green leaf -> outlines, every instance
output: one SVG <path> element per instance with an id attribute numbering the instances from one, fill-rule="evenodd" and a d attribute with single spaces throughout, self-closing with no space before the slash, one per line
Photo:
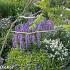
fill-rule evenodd
<path id="1" fill-rule="evenodd" d="M 70 31 L 70 24 L 66 24 L 68 25 L 63 25 L 64 29 L 68 31 Z"/>
<path id="2" fill-rule="evenodd" d="M 44 11 L 46 10 L 49 5 L 49 1 L 47 0 L 40 0 L 42 1 L 38 1 L 35 5 Z"/>
<path id="3" fill-rule="evenodd" d="M 39 16 L 38 14 L 37 20 L 36 18 L 32 24 L 29 29 L 31 29 L 35 28 L 37 24 L 38 24 L 42 21 L 43 21 L 45 17 L 43 17 L 42 12 Z"/>

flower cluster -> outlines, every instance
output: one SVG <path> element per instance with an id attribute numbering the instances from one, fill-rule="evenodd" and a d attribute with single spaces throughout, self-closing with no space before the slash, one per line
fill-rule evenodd
<path id="1" fill-rule="evenodd" d="M 0 19 L 0 29 L 4 29 L 9 26 L 10 26 L 11 21 L 11 17 L 6 18 Z"/>
<path id="2" fill-rule="evenodd" d="M 30 42 L 34 44 L 35 42 L 35 40 L 37 40 L 37 44 L 40 49 L 40 45 L 41 33 L 37 32 L 39 33 L 36 33 L 36 35 L 32 34 L 28 35 L 27 33 L 26 35 L 14 33 L 13 38 L 13 45 L 14 49 L 17 45 L 20 45 L 20 48 L 23 48 L 25 46 L 27 48 Z M 29 29 L 29 27 L 32 23 L 34 19 L 30 18 L 29 18 L 27 22 L 18 26 L 15 27 L 15 31 L 20 32 L 33 32 L 39 30 L 37 31 L 49 30 L 53 29 L 53 23 L 49 20 L 45 19 L 40 23 L 36 26 L 37 27 L 32 30 Z"/>
<path id="3" fill-rule="evenodd" d="M 61 60 L 61 61 L 65 59 L 66 56 L 68 56 L 68 49 L 64 47 L 62 43 L 61 44 L 60 39 L 52 40 L 51 39 L 49 40 L 45 39 L 44 42 L 45 44 L 46 42 L 46 45 L 47 51 L 49 55 L 48 54 L 49 58 L 54 58 L 52 59 L 56 58 L 57 60 Z"/>

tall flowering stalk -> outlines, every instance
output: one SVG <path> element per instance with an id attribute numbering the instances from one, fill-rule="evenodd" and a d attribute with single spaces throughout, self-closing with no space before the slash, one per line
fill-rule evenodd
<path id="1" fill-rule="evenodd" d="M 28 48 L 29 42 L 29 35 L 27 33 L 25 36 L 25 42 L 26 48 Z"/>
<path id="2" fill-rule="evenodd" d="M 25 23 L 26 24 L 22 24 L 21 28 L 22 32 L 29 32 L 29 24 Z M 28 46 L 29 36 L 26 34 L 27 35 L 23 36 L 25 41 L 26 49 Z"/>
<path id="3" fill-rule="evenodd" d="M 29 18 L 27 22 L 30 26 L 34 20 L 33 18 Z"/>
<path id="4" fill-rule="evenodd" d="M 36 34 L 37 38 L 37 43 L 39 49 L 40 47 L 40 41 L 41 33 L 38 33 Z"/>
<path id="5" fill-rule="evenodd" d="M 12 38 L 13 43 L 13 47 L 16 48 L 18 42 L 18 38 L 19 38 L 18 34 L 14 33 L 13 36 L 13 40 Z M 15 27 L 15 31 L 19 32 L 19 27 Z"/>
<path id="6" fill-rule="evenodd" d="M 30 34 L 32 35 L 29 35 L 29 42 L 34 44 L 35 40 L 35 38 L 34 34 Z M 31 25 L 34 19 L 33 18 L 29 18 L 27 22 L 30 26 Z M 35 30 L 34 28 L 33 30 L 29 30 L 29 32 L 34 32 Z"/>
<path id="7" fill-rule="evenodd" d="M 40 43 L 41 33 L 36 33 L 37 41 L 38 48 L 40 48 Z M 41 23 L 37 26 L 37 30 L 42 30 L 42 28 Z"/>
<path id="8" fill-rule="evenodd" d="M 19 34 L 19 41 L 20 49 L 22 49 L 24 47 L 23 42 L 23 34 Z M 23 32 L 23 25 L 21 23 L 20 28 L 20 30 L 18 31 Z"/>

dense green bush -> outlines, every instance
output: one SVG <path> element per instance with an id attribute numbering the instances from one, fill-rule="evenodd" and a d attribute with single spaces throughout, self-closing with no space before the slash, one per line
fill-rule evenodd
<path id="1" fill-rule="evenodd" d="M 25 1 L 23 0 L 0 0 L 0 15 L 1 17 L 14 16 L 21 12 L 24 8 L 26 3 L 26 0 Z"/>
<path id="2" fill-rule="evenodd" d="M 45 37 L 44 38 L 47 43 L 46 45 L 46 48 L 45 49 L 47 49 L 47 52 L 52 54 L 52 57 L 54 57 L 55 59 L 58 59 L 61 56 L 61 58 L 60 59 L 62 59 L 63 58 L 62 62 L 63 61 L 63 65 L 66 67 L 70 65 L 69 63 L 70 63 L 70 31 L 65 30 L 64 28 L 61 27 L 61 28 L 59 27 L 59 28 L 57 28 L 58 29 L 52 32 L 49 32 L 45 34 Z M 66 52 L 65 51 L 63 53 L 62 50 L 64 50 L 65 48 Z M 58 55 L 55 55 L 55 52 L 57 51 L 57 53 Z M 63 47 L 62 50 L 60 50 L 61 47 Z M 59 40 L 59 43 L 58 43 L 58 40 Z M 56 43 L 57 43 L 57 46 L 56 46 Z M 59 46 L 60 48 L 57 48 Z M 57 39 L 59 39 L 57 40 Z M 60 54 L 60 53 L 62 53 Z M 64 55 L 63 54 L 64 53 Z M 46 39 L 47 39 L 47 40 Z M 55 45 L 54 44 L 55 44 Z M 66 54 L 66 55 L 65 54 Z M 65 56 L 64 56 L 65 55 Z"/>
<path id="3" fill-rule="evenodd" d="M 24 9 L 24 7 L 28 5 L 28 1 L 30 0 L 0 0 L 0 17 L 6 17 L 11 16 L 15 16 L 21 13 Z M 29 11 L 33 13 L 34 13 L 40 9 L 38 8 L 32 4 L 30 4 L 29 7 L 28 7 L 26 12 Z"/>
<path id="4" fill-rule="evenodd" d="M 46 52 L 44 51 L 46 50 L 39 48 L 41 49 L 37 48 L 33 48 L 32 50 L 28 50 L 30 49 L 23 51 L 17 49 L 17 48 L 15 49 L 11 49 L 10 53 L 8 53 L 8 57 L 6 61 L 6 65 L 10 65 L 8 66 L 13 65 L 18 65 L 20 69 L 18 70 L 57 70 L 55 69 L 60 70 L 62 69 L 60 67 L 61 63 L 55 64 L 54 60 L 49 59 Z M 14 66 L 14 68 L 15 68 L 15 67 Z"/>

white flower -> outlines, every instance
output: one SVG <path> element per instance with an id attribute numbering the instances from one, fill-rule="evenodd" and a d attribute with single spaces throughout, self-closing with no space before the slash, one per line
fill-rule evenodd
<path id="1" fill-rule="evenodd" d="M 45 44 L 46 43 L 50 43 L 50 40 L 44 39 Z"/>
<path id="2" fill-rule="evenodd" d="M 66 52 L 64 52 L 63 55 L 66 56 L 69 54 Z"/>
<path id="3" fill-rule="evenodd" d="M 58 54 L 60 56 L 56 59 L 58 60 L 62 60 L 60 61 L 64 60 L 65 57 L 68 56 L 68 49 L 66 49 L 63 45 L 61 41 L 60 43 L 60 39 L 52 40 L 51 39 L 49 40 L 45 39 L 44 42 L 49 44 L 51 46 L 46 45 L 47 48 L 50 48 L 51 51 L 56 52 L 54 54 L 51 52 L 48 53 L 49 57 L 50 58 L 54 59 Z M 47 51 L 48 51 L 48 50 L 47 49 Z"/>
<path id="4" fill-rule="evenodd" d="M 52 48 L 52 52 L 53 51 L 56 49 Z"/>
<path id="5" fill-rule="evenodd" d="M 53 45 L 50 45 L 51 50 L 53 47 Z"/>
<path id="6" fill-rule="evenodd" d="M 61 54 L 57 51 L 56 50 L 55 55 L 59 55 Z"/>

